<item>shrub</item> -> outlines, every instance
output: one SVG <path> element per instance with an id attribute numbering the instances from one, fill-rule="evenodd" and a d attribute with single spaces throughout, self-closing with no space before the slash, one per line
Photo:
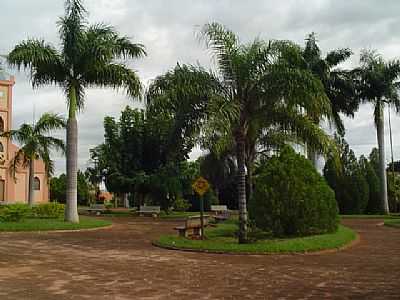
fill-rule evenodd
<path id="1" fill-rule="evenodd" d="M 64 210 L 65 208 L 64 204 L 56 203 L 57 202 L 54 202 L 50 203 L 40 204 L 33 207 L 33 214 L 35 217 L 42 218 L 61 218 L 64 214 Z"/>
<path id="2" fill-rule="evenodd" d="M 257 227 L 265 231 L 271 231 L 274 236 L 299 236 L 337 231 L 339 221 L 337 204 L 335 200 L 335 195 L 322 176 L 318 173 L 310 162 L 302 156 L 295 153 L 293 149 L 289 147 L 284 147 L 279 156 L 273 157 L 259 167 L 256 174 L 254 193 L 249 205 L 250 216 Z"/>
<path id="3" fill-rule="evenodd" d="M 186 200 L 181 197 L 177 197 L 173 203 L 172 205 L 175 211 L 184 212 L 188 210 L 191 206 L 191 204 Z"/>
<path id="4" fill-rule="evenodd" d="M 18 222 L 29 216 L 31 213 L 31 209 L 28 205 L 24 204 L 10 204 L 8 205 L 0 206 L 0 221 L 5 222 Z"/>

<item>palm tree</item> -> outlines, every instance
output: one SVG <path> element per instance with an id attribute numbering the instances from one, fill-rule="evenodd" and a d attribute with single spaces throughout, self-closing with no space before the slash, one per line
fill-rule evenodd
<path id="1" fill-rule="evenodd" d="M 147 96 L 150 102 L 168 106 L 179 107 L 194 106 L 194 118 L 187 116 L 193 126 L 204 125 L 199 132 L 203 135 L 202 140 L 215 142 L 212 146 L 213 151 L 221 151 L 233 147 L 236 158 L 237 172 L 237 184 L 240 228 L 239 233 L 239 243 L 247 242 L 247 229 L 246 164 L 249 156 L 246 151 L 250 147 L 248 141 L 253 127 L 256 139 L 267 129 L 278 125 L 281 130 L 291 132 L 312 141 L 312 145 L 319 149 L 327 149 L 330 145 L 330 140 L 324 132 L 305 115 L 300 113 L 300 108 L 312 111 L 317 115 L 330 113 L 330 106 L 321 83 L 306 67 L 299 47 L 288 41 L 269 41 L 256 40 L 248 44 L 241 44 L 235 34 L 218 23 L 204 25 L 201 35 L 205 40 L 208 47 L 214 55 L 217 67 L 217 73 L 209 72 L 200 67 L 177 66 L 175 70 L 157 78 L 150 86 Z"/>
<path id="2" fill-rule="evenodd" d="M 346 61 L 352 55 L 352 51 L 346 48 L 329 51 L 325 57 L 322 56 L 321 51 L 317 43 L 315 32 L 307 35 L 305 47 L 302 51 L 302 55 L 307 65 L 307 67 L 314 75 L 320 79 L 324 87 L 325 92 L 329 98 L 332 112 L 330 117 L 339 134 L 343 136 L 345 132 L 344 125 L 340 115 L 343 114 L 349 117 L 353 117 L 355 112 L 358 108 L 358 102 L 355 95 L 355 89 L 351 71 L 340 69 L 339 65 Z M 307 148 L 309 159 L 316 165 L 317 163 L 317 153 L 310 147 Z M 309 116 L 313 119 L 316 124 L 321 124 L 320 116 L 316 116 L 311 112 L 307 112 Z"/>
<path id="3" fill-rule="evenodd" d="M 65 16 L 61 18 L 58 23 L 61 45 L 60 50 L 42 40 L 32 39 L 26 40 L 15 46 L 7 58 L 10 65 L 30 70 L 32 83 L 34 88 L 46 85 L 55 85 L 61 87 L 66 95 L 68 107 L 67 140 L 67 190 L 65 220 L 76 223 L 80 222 L 77 207 L 77 154 L 78 133 L 76 115 L 79 110 L 83 108 L 86 88 L 96 86 L 117 88 L 121 87 L 126 88 L 128 94 L 132 97 L 139 97 L 141 90 L 140 80 L 135 72 L 116 60 L 143 57 L 145 53 L 143 45 L 133 43 L 126 37 L 120 37 L 113 27 L 102 24 L 88 25 L 86 19 L 87 13 L 80 0 L 66 0 L 66 6 Z"/>
<path id="4" fill-rule="evenodd" d="M 359 97 L 362 102 L 371 103 L 374 107 L 374 120 L 377 131 L 377 135 L 379 154 L 379 174 L 381 185 L 380 191 L 382 210 L 385 214 L 389 214 L 389 208 L 387 190 L 387 181 L 385 155 L 384 126 L 384 105 L 389 104 L 394 106 L 398 112 L 400 108 L 399 88 L 400 88 L 400 60 L 391 60 L 387 62 L 378 54 L 374 51 L 366 50 L 362 50 L 360 57 L 360 67 L 353 72 L 357 75 Z"/>
<path id="5" fill-rule="evenodd" d="M 10 138 L 18 142 L 21 146 L 11 161 L 11 170 L 15 176 L 16 170 L 20 167 L 28 167 L 29 175 L 29 183 L 28 202 L 31 207 L 34 203 L 34 194 L 33 190 L 34 174 L 34 164 L 36 159 L 40 159 L 43 160 L 48 178 L 53 174 L 53 162 L 50 157 L 50 152 L 52 149 L 64 152 L 65 148 L 64 142 L 60 139 L 48 135 L 54 130 L 65 128 L 66 126 L 65 120 L 56 114 L 48 113 L 44 113 L 34 125 L 26 124 L 27 123 L 22 124 L 18 130 L 12 130 L 2 133 L 0 136 Z"/>

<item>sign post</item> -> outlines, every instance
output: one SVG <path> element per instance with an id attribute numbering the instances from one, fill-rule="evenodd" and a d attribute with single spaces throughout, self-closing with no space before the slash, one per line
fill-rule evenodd
<path id="1" fill-rule="evenodd" d="M 207 192 L 209 188 L 209 184 L 207 180 L 202 177 L 198 177 L 192 185 L 193 190 L 199 195 L 200 201 L 200 212 L 201 232 L 201 238 L 203 241 L 204 237 L 204 200 L 203 195 Z"/>

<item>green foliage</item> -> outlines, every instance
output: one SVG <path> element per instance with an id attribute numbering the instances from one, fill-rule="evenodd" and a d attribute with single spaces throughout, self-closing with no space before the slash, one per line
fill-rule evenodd
<path id="1" fill-rule="evenodd" d="M 338 211 L 333 191 L 329 187 L 322 176 L 318 173 L 309 161 L 302 156 L 294 152 L 294 150 L 287 146 L 281 150 L 280 155 L 270 159 L 264 164 L 260 166 L 256 173 L 255 186 L 254 194 L 249 206 L 250 217 L 254 220 L 256 226 L 264 231 L 271 231 L 274 236 L 279 236 L 306 235 L 333 232 L 338 228 Z"/>
<path id="2" fill-rule="evenodd" d="M 58 177 L 52 177 L 50 181 L 50 198 L 57 201 L 61 203 L 65 203 L 66 199 L 66 192 L 67 188 L 66 181 L 67 183 L 67 178 L 65 174 L 62 174 Z M 84 173 L 79 170 L 78 173 L 78 183 L 77 187 L 78 199 L 78 204 L 83 205 L 88 205 L 92 196 L 91 197 L 90 191 L 90 187 L 87 179 Z"/>
<path id="3" fill-rule="evenodd" d="M 368 203 L 366 208 L 365 213 L 377 213 L 381 212 L 380 189 L 380 182 L 377 171 L 378 172 L 377 150 L 375 147 L 370 154 L 370 161 L 362 155 L 360 158 L 360 163 L 366 180 L 369 188 L 369 192 Z"/>
<path id="4" fill-rule="evenodd" d="M 398 173 L 388 172 L 387 176 L 388 182 L 388 194 L 390 210 L 392 212 L 399 212 L 400 210 L 400 174 Z"/>
<path id="5" fill-rule="evenodd" d="M 33 216 L 37 217 L 38 218 L 55 218 L 53 219 L 61 218 L 64 214 L 65 207 L 64 204 L 56 203 L 57 202 L 52 202 L 50 203 L 40 204 L 33 207 L 32 210 Z"/>
<path id="6" fill-rule="evenodd" d="M 10 205 L 6 205 L 0 206 L 0 221 L 5 222 L 19 222 L 30 215 L 32 211 L 30 207 L 26 204 L 8 204 Z"/>
<path id="7" fill-rule="evenodd" d="M 336 141 L 339 146 L 340 160 L 340 169 L 337 168 L 337 165 L 333 158 L 328 159 L 324 168 L 324 176 L 330 187 L 334 190 L 337 203 L 341 214 L 358 214 L 362 213 L 366 210 L 369 200 L 370 194 L 368 182 L 365 176 L 365 173 L 369 167 L 364 161 L 364 169 L 361 164 L 357 159 L 347 143 L 343 138 L 336 136 Z"/>
<path id="8" fill-rule="evenodd" d="M 174 211 L 183 212 L 187 211 L 191 206 L 191 205 L 188 201 L 183 198 L 179 197 L 178 196 L 172 204 L 172 208 L 173 206 Z"/>

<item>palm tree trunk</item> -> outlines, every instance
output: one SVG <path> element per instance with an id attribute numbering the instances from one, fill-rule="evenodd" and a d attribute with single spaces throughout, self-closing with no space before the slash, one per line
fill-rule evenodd
<path id="1" fill-rule="evenodd" d="M 237 156 L 238 171 L 237 178 L 238 199 L 239 213 L 239 243 L 247 243 L 247 228 L 248 218 L 247 214 L 246 191 L 246 183 L 245 160 L 245 142 L 244 138 L 243 133 L 239 133 L 236 138 Z"/>
<path id="2" fill-rule="evenodd" d="M 252 181 L 253 181 L 252 173 L 252 169 L 250 161 L 247 161 L 246 165 L 247 173 L 246 184 L 247 182 L 247 191 L 246 200 L 247 198 L 249 202 L 251 198 L 252 200 L 253 190 L 253 185 Z"/>
<path id="3" fill-rule="evenodd" d="M 388 196 L 387 191 L 387 178 L 386 171 L 385 152 L 384 129 L 384 114 L 382 104 L 377 104 L 379 105 L 378 110 L 378 115 L 376 119 L 377 133 L 378 144 L 379 152 L 379 173 L 381 185 L 381 190 L 380 188 L 381 196 L 381 200 L 382 210 L 384 214 L 389 214 Z"/>
<path id="4" fill-rule="evenodd" d="M 28 199 L 28 203 L 31 208 L 34 204 L 34 158 L 31 158 L 29 162 L 29 182 Z"/>
<path id="5" fill-rule="evenodd" d="M 75 223 L 79 223 L 79 219 L 77 207 L 77 157 L 78 143 L 77 139 L 78 135 L 77 120 L 76 121 L 77 99 L 75 87 L 71 87 L 69 95 L 69 116 L 67 124 L 67 145 L 66 158 L 67 180 L 66 202 L 65 215 L 65 220 L 71 222 Z"/>

